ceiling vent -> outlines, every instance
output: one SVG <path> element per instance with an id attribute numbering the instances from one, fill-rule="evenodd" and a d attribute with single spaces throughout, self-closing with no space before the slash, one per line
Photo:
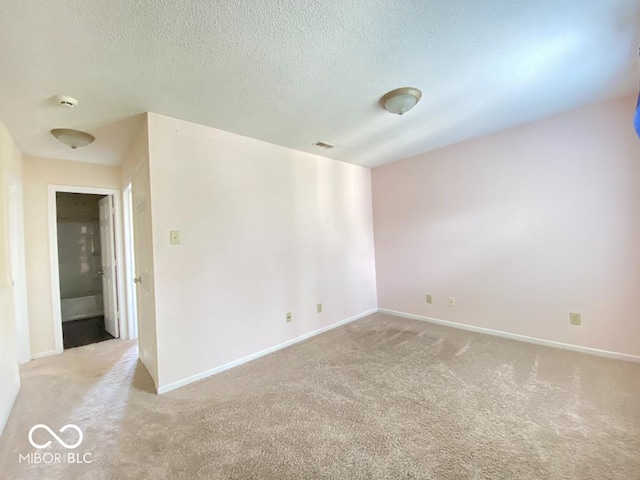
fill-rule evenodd
<path id="1" fill-rule="evenodd" d="M 334 146 L 320 141 L 317 142 L 312 145 L 322 148 L 327 149 L 329 149 L 334 148 Z"/>

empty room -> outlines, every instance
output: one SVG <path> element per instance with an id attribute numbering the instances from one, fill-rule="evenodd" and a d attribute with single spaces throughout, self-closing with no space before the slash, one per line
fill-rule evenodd
<path id="1" fill-rule="evenodd" d="M 219 479 L 640 480 L 640 4 L 635 0 L 589 0 L 259 1 L 125 2 L 8 0 L 0 18 L 0 479 Z"/>

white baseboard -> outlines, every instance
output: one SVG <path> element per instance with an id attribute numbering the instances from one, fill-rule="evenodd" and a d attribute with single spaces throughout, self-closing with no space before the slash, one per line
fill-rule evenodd
<path id="1" fill-rule="evenodd" d="M 166 385 L 157 388 L 158 394 L 162 394 L 186 385 L 238 366 L 295 344 L 312 337 L 328 331 L 372 314 L 376 313 L 379 309 L 372 309 L 322 328 L 300 336 L 288 341 L 223 365 Z"/>
<path id="2" fill-rule="evenodd" d="M 615 352 L 559 342 L 516 334 L 492 329 L 443 320 L 412 314 L 387 309 L 379 308 L 378 312 L 405 318 L 423 321 L 436 324 L 470 331 L 524 342 L 568 350 L 615 359 L 640 363 L 640 356 Z"/>
<path id="3" fill-rule="evenodd" d="M 52 351 L 48 351 L 32 354 L 32 359 L 36 359 L 50 356 L 55 355 L 61 353 L 54 350 L 50 350 Z"/>

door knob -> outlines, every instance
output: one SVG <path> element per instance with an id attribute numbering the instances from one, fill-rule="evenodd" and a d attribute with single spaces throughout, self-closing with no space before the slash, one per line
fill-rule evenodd
<path id="1" fill-rule="evenodd" d="M 99 271 L 96 273 L 100 276 L 104 275 L 104 273 L 101 269 L 101 271 Z"/>
<path id="2" fill-rule="evenodd" d="M 142 281 L 142 280 L 141 276 L 137 276 L 139 277 L 135 277 L 133 281 L 135 282 L 133 283 L 141 283 Z"/>

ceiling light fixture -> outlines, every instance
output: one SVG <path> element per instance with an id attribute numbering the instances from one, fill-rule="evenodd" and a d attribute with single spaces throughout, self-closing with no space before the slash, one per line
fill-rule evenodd
<path id="1" fill-rule="evenodd" d="M 391 91 L 385 94 L 380 100 L 382 107 L 392 114 L 402 115 L 413 108 L 420 100 L 422 96 L 422 92 L 418 89 L 413 87 L 403 87 Z"/>
<path id="2" fill-rule="evenodd" d="M 51 134 L 62 143 L 74 149 L 86 146 L 94 142 L 95 137 L 88 133 L 76 130 L 60 128 L 51 130 Z"/>

